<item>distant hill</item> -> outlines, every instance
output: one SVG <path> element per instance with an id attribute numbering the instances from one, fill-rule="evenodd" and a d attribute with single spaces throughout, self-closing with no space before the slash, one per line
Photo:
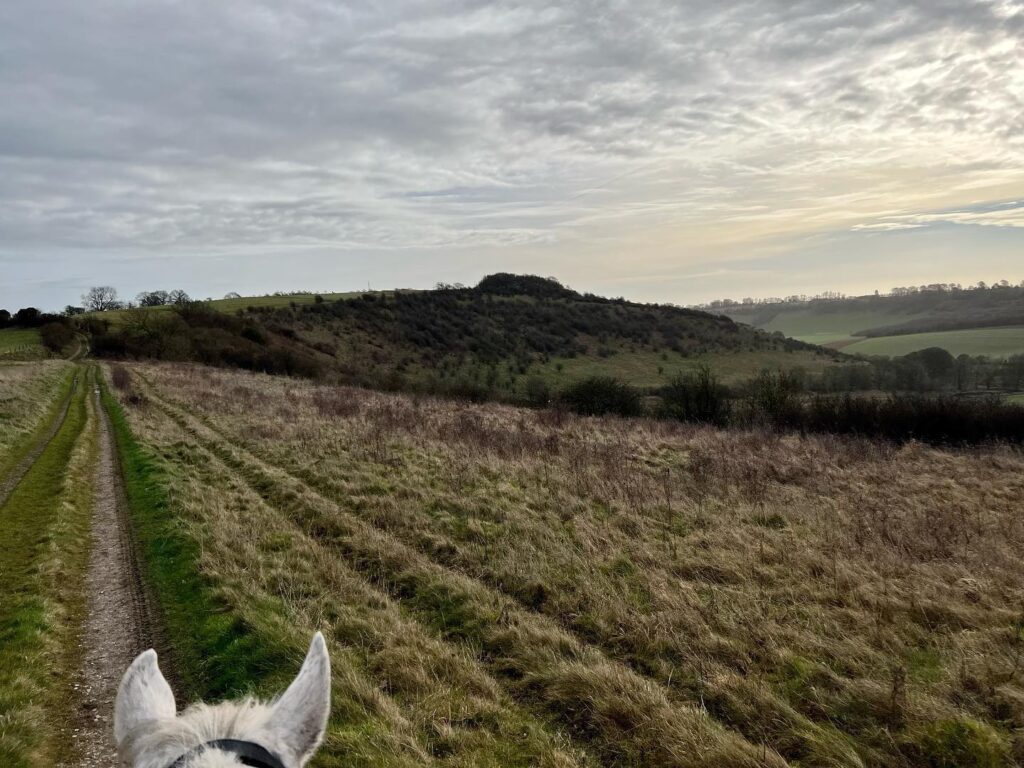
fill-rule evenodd
<path id="1" fill-rule="evenodd" d="M 725 379 L 747 377 L 766 367 L 819 369 L 836 359 L 835 353 L 740 325 L 725 317 L 673 306 L 651 305 L 580 294 L 548 278 L 501 274 L 487 277 L 476 287 L 404 293 L 363 295 L 347 300 L 249 312 L 274 333 L 286 335 L 333 359 L 331 365 L 347 380 L 398 388 L 413 384 L 435 389 L 484 389 L 510 393 L 521 392 L 531 378 L 557 385 L 595 375 L 609 375 L 643 388 L 664 385 L 674 373 L 708 363 Z"/>
<path id="2" fill-rule="evenodd" d="M 281 297 L 267 303 L 243 298 L 230 298 L 232 313 L 219 301 L 169 311 L 130 310 L 89 321 L 115 320 L 109 327 L 94 328 L 94 351 L 111 356 L 191 360 L 273 372 L 292 373 L 387 388 L 410 388 L 444 392 L 521 396 L 532 379 L 554 388 L 594 375 L 609 375 L 643 388 L 663 386 L 676 373 L 708 364 L 726 381 L 752 376 L 763 368 L 820 370 L 841 357 L 838 353 L 741 325 L 724 316 L 672 306 L 644 304 L 581 294 L 549 278 L 497 273 L 474 287 L 447 287 L 430 291 L 400 291 L 337 295 L 336 300 L 310 295 L 300 302 Z"/>
<path id="3" fill-rule="evenodd" d="M 925 291 L 903 295 L 870 296 L 723 307 L 719 310 L 736 321 L 812 343 L 824 345 L 853 354 L 899 355 L 930 347 L 941 347 L 954 354 L 989 355 L 997 358 L 1024 353 L 1024 287 L 999 287 L 990 289 Z"/>

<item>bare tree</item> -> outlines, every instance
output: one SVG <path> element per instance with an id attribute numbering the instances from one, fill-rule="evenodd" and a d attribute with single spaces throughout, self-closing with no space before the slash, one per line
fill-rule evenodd
<path id="1" fill-rule="evenodd" d="M 175 305 L 181 305 L 191 303 L 191 298 L 184 290 L 176 289 L 169 292 L 168 299 L 169 303 Z"/>
<path id="2" fill-rule="evenodd" d="M 143 292 L 138 295 L 136 300 L 139 306 L 144 307 L 161 306 L 170 303 L 169 295 L 167 291 L 160 290 L 156 291 Z"/>
<path id="3" fill-rule="evenodd" d="M 117 291 L 113 287 L 107 286 L 94 286 L 82 295 L 82 301 L 87 310 L 94 311 L 105 311 L 119 308 L 122 303 L 118 300 Z"/>

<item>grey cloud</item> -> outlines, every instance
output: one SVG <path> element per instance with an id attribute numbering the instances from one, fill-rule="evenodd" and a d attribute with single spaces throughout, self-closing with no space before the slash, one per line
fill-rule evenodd
<path id="1" fill-rule="evenodd" d="M 645 226 L 650 216 L 680 222 L 754 209 L 778 194 L 816 196 L 811 177 L 874 152 L 879 162 L 966 167 L 987 159 L 1007 169 L 1021 166 L 1024 116 L 1020 46 L 1024 25 L 1024 3 L 1019 0 L 798 0 L 641 0 L 484 2 L 463 0 L 334 3 L 327 0 L 142 0 L 9 0 L 0 13 L 0 254 L 36 249 L 196 249 L 232 246 L 329 246 L 341 249 L 503 248 L 605 238 L 594 223 L 605 219 Z"/>

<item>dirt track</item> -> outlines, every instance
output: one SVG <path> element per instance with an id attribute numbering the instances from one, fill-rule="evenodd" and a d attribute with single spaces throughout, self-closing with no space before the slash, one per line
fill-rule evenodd
<path id="1" fill-rule="evenodd" d="M 80 701 L 77 712 L 77 721 L 71 734 L 80 759 L 77 768 L 111 768 L 118 765 L 113 742 L 113 704 L 120 677 L 137 654 L 152 645 L 151 623 L 147 615 L 145 598 L 133 549 L 119 464 L 108 415 L 101 404 L 98 387 L 93 396 L 99 427 L 99 454 L 95 477 L 91 551 L 87 577 L 88 611 L 81 639 L 83 664 L 76 687 Z"/>

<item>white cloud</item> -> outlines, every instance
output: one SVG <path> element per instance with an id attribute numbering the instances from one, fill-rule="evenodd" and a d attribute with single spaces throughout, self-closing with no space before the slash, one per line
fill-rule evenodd
<path id="1" fill-rule="evenodd" d="M 339 255 L 410 251 L 425 254 L 472 248 L 484 263 L 526 264 L 555 259 L 547 270 L 573 278 L 585 257 L 614 262 L 620 247 L 633 247 L 638 263 L 613 270 L 623 281 L 636 270 L 689 272 L 721 254 L 723 243 L 777 252 L 779 240 L 830 230 L 903 228 L 927 224 L 930 213 L 1020 194 L 1024 155 L 1024 70 L 1019 52 L 1024 23 L 1021 0 L 881 0 L 877 2 L 657 0 L 474 2 L 467 0 L 332 3 L 325 0 L 142 0 L 10 0 L 0 13 L 0 260 L 31 259 L 41 280 L 72 252 L 85 262 L 106 248 L 143 260 L 164 255 L 334 248 Z M 1017 213 L 975 211 L 959 223 L 1019 226 Z M 0 285 L 0 302 L 17 300 L 17 291 Z M 270 289 L 278 275 L 269 264 L 263 276 Z M 211 273 L 231 268 L 211 261 Z"/>

